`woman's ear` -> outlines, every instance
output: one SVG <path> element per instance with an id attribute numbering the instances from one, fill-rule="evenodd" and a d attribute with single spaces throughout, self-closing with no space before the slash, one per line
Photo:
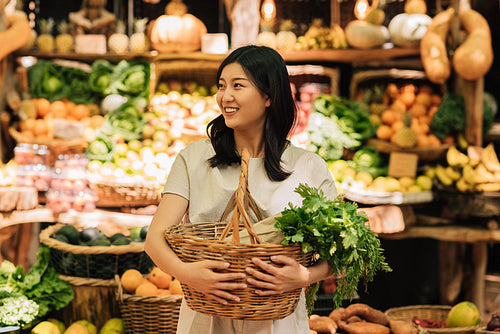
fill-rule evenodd
<path id="1" fill-rule="evenodd" d="M 269 97 L 266 99 L 265 106 L 266 108 L 270 106 L 272 101 L 271 100 Z"/>

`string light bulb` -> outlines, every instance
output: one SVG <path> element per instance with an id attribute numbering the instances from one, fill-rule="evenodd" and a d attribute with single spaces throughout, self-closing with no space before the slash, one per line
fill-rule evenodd
<path id="1" fill-rule="evenodd" d="M 366 19 L 368 13 L 370 8 L 370 6 L 368 2 L 368 0 L 357 0 L 355 4 L 354 11 L 354 13 L 357 19 L 362 20 Z"/>
<path id="2" fill-rule="evenodd" d="M 274 0 L 264 0 L 261 7 L 261 15 L 264 20 L 270 21 L 276 18 L 276 6 Z"/>

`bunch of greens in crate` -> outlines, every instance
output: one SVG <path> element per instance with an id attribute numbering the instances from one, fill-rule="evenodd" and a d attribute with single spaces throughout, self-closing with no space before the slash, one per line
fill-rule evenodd
<path id="1" fill-rule="evenodd" d="M 343 155 L 345 149 L 354 149 L 360 147 L 366 139 L 373 137 L 376 130 L 370 120 L 368 111 L 363 103 L 329 95 L 321 94 L 313 101 L 313 112 L 310 116 L 308 126 L 309 138 L 308 149 L 318 154 L 327 161 L 340 159 Z"/>
<path id="2" fill-rule="evenodd" d="M 364 211 L 359 211 L 356 203 L 344 200 L 340 196 L 333 200 L 328 199 L 321 190 L 316 189 L 301 183 L 295 190 L 303 199 L 301 206 L 295 206 L 291 204 L 277 217 L 275 227 L 281 231 L 285 237 L 282 244 L 299 243 L 304 253 L 313 252 L 317 253 L 320 259 L 327 261 L 333 267 L 333 273 L 337 278 L 337 290 L 333 297 L 334 307 L 340 307 L 343 299 L 350 299 L 358 289 L 361 280 L 365 285 L 372 280 L 378 271 L 388 272 L 392 270 L 385 261 L 379 238 L 367 225 L 368 219 Z M 315 300 L 318 287 L 318 282 L 308 289 L 307 304 L 310 313 Z"/>
<path id="3" fill-rule="evenodd" d="M 37 260 L 25 274 L 24 269 L 21 265 L 16 266 L 9 261 L 5 260 L 0 264 L 0 326 L 30 325 L 33 321 L 43 318 L 50 310 L 58 310 L 68 305 L 74 299 L 74 293 L 70 285 L 64 280 L 60 279 L 54 267 L 49 265 L 50 257 L 50 249 L 45 246 L 40 246 L 37 256 Z"/>

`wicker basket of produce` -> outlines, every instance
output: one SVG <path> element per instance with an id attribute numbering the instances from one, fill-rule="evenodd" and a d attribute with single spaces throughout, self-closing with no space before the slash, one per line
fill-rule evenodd
<path id="1" fill-rule="evenodd" d="M 100 179 L 90 178 L 89 183 L 90 189 L 94 192 L 98 199 L 96 202 L 96 206 L 101 207 L 140 207 L 158 204 L 161 198 L 161 192 L 162 186 L 157 182 L 149 182 L 145 181 L 141 183 L 130 183 L 111 181 Z"/>
<path id="2" fill-rule="evenodd" d="M 371 121 L 378 125 L 376 135 L 366 143 L 383 153 L 402 152 L 416 154 L 420 160 L 429 161 L 437 160 L 443 157 L 449 146 L 449 141 L 442 140 L 442 133 L 439 138 L 431 130 L 431 123 L 440 106 L 447 91 L 446 85 L 438 85 L 430 82 L 423 71 L 398 69 L 393 69 L 368 70 L 355 73 L 352 77 L 350 88 L 350 96 L 352 100 L 361 101 L 367 105 Z"/>
<path id="3" fill-rule="evenodd" d="M 59 274 L 68 276 L 104 279 L 113 279 L 115 275 L 120 275 L 127 269 L 134 268 L 144 273 L 148 272 L 154 265 L 151 259 L 144 251 L 144 242 L 133 242 L 119 234 L 109 237 L 105 236 L 96 229 L 92 228 L 83 229 L 79 231 L 73 226 L 65 224 L 55 224 L 42 230 L 39 236 L 41 243 L 49 247 L 51 251 L 50 256 L 51 263 Z"/>
<path id="4" fill-rule="evenodd" d="M 144 296 L 128 294 L 123 288 L 119 278 L 117 275 L 115 279 L 117 286 L 117 298 L 122 318 L 126 328 L 127 333 L 168 334 L 175 334 L 179 317 L 179 312 L 182 299 L 182 295 L 152 296 Z"/>
<path id="5" fill-rule="evenodd" d="M 83 152 L 86 144 L 84 140 L 80 138 L 74 139 L 60 139 L 62 138 L 45 139 L 33 137 L 29 137 L 20 132 L 14 127 L 10 127 L 9 132 L 10 136 L 18 143 L 23 143 L 43 145 L 47 146 L 49 153 L 49 164 L 53 164 L 59 155 L 64 154 L 77 154 Z"/>
<path id="6" fill-rule="evenodd" d="M 385 313 L 389 319 L 402 319 L 412 321 L 417 325 L 420 334 L 473 334 L 481 325 L 465 327 L 444 328 L 446 319 L 452 307 L 444 305 L 415 305 L 413 306 L 408 306 L 392 308 L 388 309 Z"/>
<path id="7" fill-rule="evenodd" d="M 246 208 L 247 202 L 260 220 L 259 213 L 248 190 L 248 167 L 249 153 L 245 150 L 242 155 L 242 159 L 239 186 L 233 197 L 229 202 L 224 214 L 219 222 L 211 223 L 178 224 L 165 231 L 165 237 L 170 246 L 180 259 L 185 262 L 193 262 L 205 260 L 212 260 L 225 261 L 231 263 L 226 272 L 245 272 L 245 268 L 250 267 L 261 270 L 252 263 L 251 259 L 256 257 L 270 264 L 271 255 L 285 255 L 293 258 L 307 267 L 314 259 L 311 253 L 303 253 L 299 244 L 288 245 L 274 244 L 261 244 L 258 236 L 252 227 Z M 252 291 L 256 288 L 249 283 L 246 289 L 238 290 L 233 293 L 240 298 L 240 302 L 230 302 L 226 306 L 208 298 L 203 294 L 184 284 L 182 286 L 187 304 L 190 308 L 204 314 L 234 319 L 257 320 L 275 320 L 283 318 L 291 314 L 296 308 L 302 289 L 298 289 L 278 295 L 264 296 L 258 296 Z M 240 243 L 240 235 L 247 232 L 250 243 Z M 234 213 L 228 222 L 223 221 L 227 213 L 231 212 L 234 206 Z M 240 217 L 244 228 L 240 232 Z M 228 241 L 232 229 L 232 241 Z"/>

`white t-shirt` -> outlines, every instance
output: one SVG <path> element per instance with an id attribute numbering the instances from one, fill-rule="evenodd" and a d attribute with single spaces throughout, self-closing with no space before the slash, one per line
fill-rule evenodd
<path id="1" fill-rule="evenodd" d="M 216 154 L 208 138 L 190 144 L 177 155 L 162 192 L 180 195 L 189 201 L 189 219 L 191 223 L 204 222 L 215 222 L 219 220 L 228 202 L 238 186 L 241 165 L 236 164 L 227 167 L 211 168 L 207 160 Z M 294 191 L 301 182 L 322 190 L 328 198 L 333 199 L 337 196 L 334 180 L 323 159 L 312 152 L 290 145 L 282 154 L 282 165 L 286 171 L 293 172 L 288 178 L 280 182 L 270 181 L 265 171 L 263 158 L 251 158 L 248 167 L 248 178 L 249 190 L 264 218 L 280 213 L 291 203 L 295 206 L 301 205 L 302 197 Z M 191 310 L 183 301 L 181 306 L 177 334 L 221 334 L 234 333 L 257 334 L 309 334 L 309 329 L 304 294 L 302 293 L 298 306 L 292 314 L 280 320 L 254 321 L 247 321 L 208 316 Z M 256 221 L 255 215 L 250 211 L 251 218 Z"/>

